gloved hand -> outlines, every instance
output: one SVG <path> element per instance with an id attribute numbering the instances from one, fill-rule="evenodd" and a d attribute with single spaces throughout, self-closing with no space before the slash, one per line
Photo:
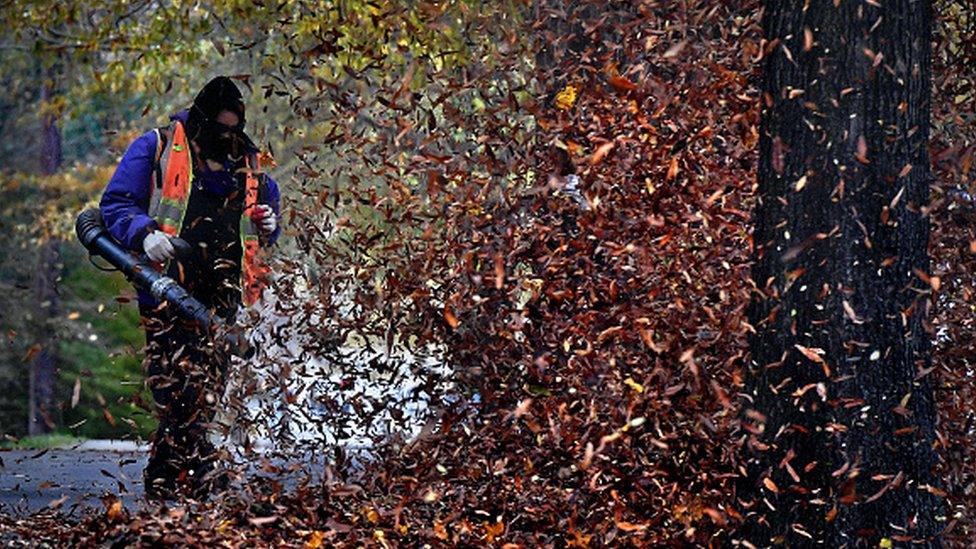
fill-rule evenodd
<path id="1" fill-rule="evenodd" d="M 152 261 L 157 262 L 161 262 L 168 259 L 172 259 L 175 255 L 175 251 L 170 239 L 169 235 L 160 230 L 156 230 L 146 236 L 143 242 L 143 247 L 148 258 Z"/>
<path id="2" fill-rule="evenodd" d="M 274 232 L 277 227 L 277 217 L 271 206 L 266 204 L 259 204 L 252 210 L 251 218 L 257 225 L 259 230 L 265 235 L 269 235 Z"/>

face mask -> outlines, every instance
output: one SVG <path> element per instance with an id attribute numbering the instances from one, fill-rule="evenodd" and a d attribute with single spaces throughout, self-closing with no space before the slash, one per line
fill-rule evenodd
<path id="1" fill-rule="evenodd" d="M 244 141 L 241 135 L 240 129 L 231 127 L 215 122 L 208 121 L 204 125 L 197 140 L 204 158 L 223 163 L 229 159 L 235 161 L 241 158 L 245 152 Z"/>

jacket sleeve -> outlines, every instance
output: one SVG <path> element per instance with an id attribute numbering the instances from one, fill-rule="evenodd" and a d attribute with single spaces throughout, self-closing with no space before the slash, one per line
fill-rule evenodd
<path id="1" fill-rule="evenodd" d="M 151 189 L 151 175 L 154 162 L 157 139 L 155 131 L 149 131 L 138 138 L 130 145 L 116 169 L 103 194 L 100 203 L 102 218 L 108 232 L 117 240 L 131 250 L 141 251 L 145 236 L 154 230 L 158 229 L 158 225 L 148 214 Z"/>
<path id="2" fill-rule="evenodd" d="M 281 216 L 280 191 L 276 182 L 269 175 L 266 176 L 267 190 L 266 201 L 272 208 L 275 213 L 278 222 L 276 228 L 268 238 L 268 245 L 274 245 L 280 236 L 281 230 Z"/>

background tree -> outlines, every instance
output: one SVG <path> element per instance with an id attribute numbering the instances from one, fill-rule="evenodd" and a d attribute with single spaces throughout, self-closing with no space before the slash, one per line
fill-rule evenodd
<path id="1" fill-rule="evenodd" d="M 57 340 L 53 322 L 60 314 L 60 298 L 58 294 L 57 282 L 60 272 L 59 242 L 50 235 L 42 234 L 37 250 L 37 258 L 34 275 L 34 297 L 38 306 L 35 321 L 35 334 L 36 342 L 31 352 L 33 356 L 30 365 L 28 434 L 35 435 L 51 432 L 57 424 L 55 390 L 58 363 Z M 61 129 L 58 118 L 59 109 L 55 103 L 58 76 L 56 60 L 46 68 L 42 79 L 39 105 L 41 142 L 39 165 L 42 175 L 50 176 L 55 174 L 61 166 L 63 158 Z"/>
<path id="2" fill-rule="evenodd" d="M 935 409 L 929 373 L 932 331 L 926 323 L 932 293 L 939 289 L 939 278 L 928 276 L 929 186 L 932 180 L 928 156 L 931 98 L 931 7 L 928 1 L 901 0 L 886 2 L 813 1 L 806 4 L 772 0 L 765 5 L 759 184 L 754 230 L 756 295 L 750 311 L 752 359 L 746 380 L 744 425 L 750 433 L 750 476 L 738 500 L 748 509 L 749 525 L 742 535 L 757 546 L 777 542 L 803 544 L 813 540 L 836 548 L 866 537 L 870 544 L 917 541 L 937 545 L 945 514 L 934 474 Z"/>

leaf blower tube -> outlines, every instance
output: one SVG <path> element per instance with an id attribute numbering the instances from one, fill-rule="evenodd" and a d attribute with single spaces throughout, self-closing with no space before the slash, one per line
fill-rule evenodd
<path id="1" fill-rule="evenodd" d="M 173 279 L 158 272 L 145 257 L 132 254 L 122 246 L 108 233 L 103 224 L 99 210 L 92 208 L 84 211 L 78 216 L 75 227 L 78 238 L 89 252 L 100 256 L 117 268 L 135 285 L 146 290 L 159 301 L 165 301 L 185 319 L 197 322 L 201 328 L 208 332 L 215 327 L 216 321 L 208 308 L 193 297 Z M 173 243 L 178 255 L 189 246 L 182 240 L 173 238 Z"/>

